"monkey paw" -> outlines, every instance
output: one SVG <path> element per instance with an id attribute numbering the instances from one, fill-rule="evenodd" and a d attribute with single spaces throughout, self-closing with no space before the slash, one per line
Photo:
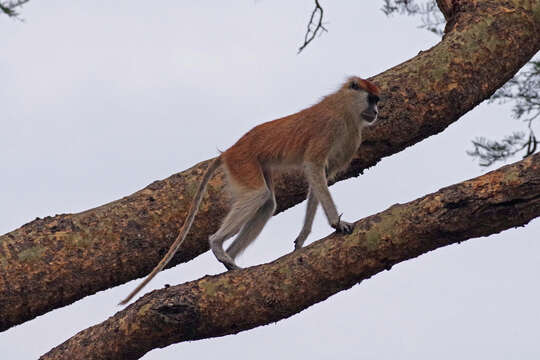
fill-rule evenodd
<path id="1" fill-rule="evenodd" d="M 336 225 L 332 225 L 333 228 L 339 233 L 351 234 L 353 231 L 355 225 L 356 224 L 343 221 L 340 220 Z"/>
<path id="2" fill-rule="evenodd" d="M 228 271 L 233 270 L 241 269 L 241 267 L 240 267 L 233 262 L 229 263 L 230 262 L 223 262 L 224 266 L 226 267 Z"/>
<path id="3" fill-rule="evenodd" d="M 301 232 L 295 240 L 294 242 L 295 248 L 295 250 L 297 250 L 303 247 L 303 245 L 309 234 L 309 231 L 305 232 L 306 231 L 301 231 Z"/>

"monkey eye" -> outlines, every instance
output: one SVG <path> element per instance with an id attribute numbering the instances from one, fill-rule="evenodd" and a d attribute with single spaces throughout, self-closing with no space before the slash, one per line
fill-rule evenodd
<path id="1" fill-rule="evenodd" d="M 360 90 L 360 88 L 357 82 L 355 81 L 353 81 L 350 86 L 351 89 L 356 90 Z"/>

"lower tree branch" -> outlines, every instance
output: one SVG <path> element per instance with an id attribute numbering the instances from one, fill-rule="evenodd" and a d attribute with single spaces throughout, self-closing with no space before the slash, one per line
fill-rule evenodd
<path id="1" fill-rule="evenodd" d="M 395 264 L 447 245 L 473 238 L 493 234 L 512 227 L 523 225 L 540 215 L 540 153 L 474 179 L 441 189 L 437 192 L 405 204 L 397 204 L 382 212 L 359 221 L 352 235 L 333 234 L 307 247 L 267 264 L 214 276 L 206 276 L 196 281 L 151 292 L 104 322 L 84 330 L 43 356 L 42 359 L 73 359 L 75 354 L 83 359 L 136 359 L 152 349 L 179 342 L 232 334 L 286 318 L 338 292 L 349 288 L 381 271 L 389 269 Z"/>

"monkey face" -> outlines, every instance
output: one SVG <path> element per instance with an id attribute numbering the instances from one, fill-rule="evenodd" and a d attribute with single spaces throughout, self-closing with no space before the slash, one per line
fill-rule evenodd
<path id="1" fill-rule="evenodd" d="M 365 102 L 366 106 L 365 108 L 361 113 L 361 117 L 365 122 L 368 126 L 372 124 L 376 121 L 378 113 L 378 109 L 377 104 L 379 100 L 378 96 L 370 93 L 366 93 Z"/>
<path id="2" fill-rule="evenodd" d="M 377 103 L 379 102 L 379 90 L 377 86 L 366 80 L 356 77 L 351 77 L 346 86 L 356 94 L 360 107 L 360 115 L 365 125 L 371 125 L 376 121 L 378 113 Z"/>

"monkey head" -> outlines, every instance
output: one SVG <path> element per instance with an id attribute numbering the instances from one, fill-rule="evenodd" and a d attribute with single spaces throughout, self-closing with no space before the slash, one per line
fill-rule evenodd
<path id="1" fill-rule="evenodd" d="M 376 121 L 378 114 L 377 104 L 379 101 L 379 89 L 376 85 L 369 81 L 358 77 L 351 77 L 346 84 L 346 88 L 355 93 L 356 103 L 360 108 L 360 116 L 364 123 L 364 125 L 371 125 Z"/>

